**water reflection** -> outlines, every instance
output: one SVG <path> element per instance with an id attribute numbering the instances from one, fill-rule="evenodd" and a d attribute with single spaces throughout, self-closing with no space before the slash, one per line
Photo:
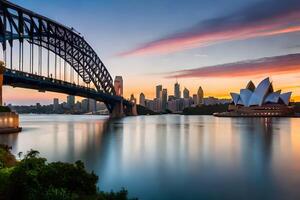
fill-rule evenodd
<path id="1" fill-rule="evenodd" d="M 85 162 L 89 170 L 94 170 L 100 177 L 100 187 L 105 190 L 118 189 L 124 186 L 129 189 L 131 196 L 137 196 L 141 199 L 272 199 L 291 198 L 299 196 L 298 187 L 300 183 L 300 119 L 286 118 L 216 118 L 209 116 L 189 116 L 171 115 L 130 117 L 118 120 L 109 120 L 105 117 L 97 116 L 30 115 L 24 115 L 20 117 L 25 131 L 19 134 L 0 135 L 1 143 L 11 144 L 15 153 L 33 148 L 38 150 L 51 161 L 59 160 L 73 162 L 79 159 Z"/>

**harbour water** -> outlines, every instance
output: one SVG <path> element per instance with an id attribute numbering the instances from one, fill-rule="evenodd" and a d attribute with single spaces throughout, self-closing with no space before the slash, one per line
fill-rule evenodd
<path id="1" fill-rule="evenodd" d="M 177 199 L 299 199 L 300 193 L 300 118 L 218 118 L 211 116 L 191 116 L 169 115 L 128 117 L 118 120 L 108 120 L 106 116 L 70 115 L 20 115 L 20 120 L 23 132 L 15 134 L 0 135 L 0 143 L 5 143 L 11 145 L 15 154 L 32 149 L 40 151 L 41 155 L 51 161 L 62 161 L 73 162 L 77 160 L 83 160 L 88 170 L 93 170 L 99 177 L 99 188 L 106 191 L 119 190 L 122 186 L 129 190 L 129 197 L 137 197 L 142 200 Z"/>

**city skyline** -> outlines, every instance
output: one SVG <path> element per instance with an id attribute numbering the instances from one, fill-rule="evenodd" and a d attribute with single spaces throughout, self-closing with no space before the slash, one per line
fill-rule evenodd
<path id="1" fill-rule="evenodd" d="M 219 0 L 215 2 L 203 1 L 192 1 L 188 4 L 182 1 L 166 1 L 162 3 L 158 1 L 128 3 L 112 1 L 88 1 L 77 1 L 75 5 L 67 1 L 59 1 L 43 2 L 35 0 L 27 1 L 13 0 L 13 2 L 74 28 L 83 35 L 94 48 L 113 76 L 123 76 L 124 86 L 124 96 L 128 99 L 132 93 L 137 98 L 142 91 L 148 99 L 156 96 L 154 86 L 162 84 L 168 91 L 172 91 L 173 85 L 177 78 L 183 88 L 189 88 L 191 94 L 197 93 L 196 86 L 201 85 L 205 91 L 205 96 L 224 97 L 228 98 L 231 91 L 238 92 L 240 85 L 245 85 L 249 79 L 256 83 L 263 78 L 269 76 L 276 84 L 277 89 L 282 89 L 283 92 L 292 91 L 294 100 L 300 101 L 299 69 L 300 61 L 298 41 L 300 37 L 299 20 L 298 10 L 300 6 L 299 1 L 293 0 L 284 1 L 262 0 L 235 2 L 225 2 Z M 55 97 L 65 100 L 67 95 L 47 92 L 39 94 L 37 91 L 4 87 L 4 102 L 16 104 L 33 104 L 37 101 L 47 105 Z M 72 10 L 80 10 L 82 15 L 74 15 Z M 222 6 L 212 6 L 218 3 Z M 167 12 L 170 8 L 174 12 Z M 272 3 L 272 8 L 267 7 Z M 122 29 L 123 33 L 119 34 Z"/>

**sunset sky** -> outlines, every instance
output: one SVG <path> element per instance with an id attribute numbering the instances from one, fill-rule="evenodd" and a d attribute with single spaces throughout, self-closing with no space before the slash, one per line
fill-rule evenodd
<path id="1" fill-rule="evenodd" d="M 173 86 L 176 78 L 181 85 L 181 91 L 186 86 L 192 95 L 201 85 L 206 96 L 229 97 L 229 92 L 238 92 L 240 88 L 245 87 L 250 78 L 256 84 L 268 75 L 271 79 L 275 88 L 293 92 L 293 98 L 300 101 L 300 0 L 294 0 L 191 0 L 187 1 L 179 0 L 154 0 L 150 1 L 130 0 L 126 1 L 110 0 L 42 0 L 12 0 L 12 2 L 55 20 L 80 32 L 94 49 L 105 64 L 113 77 L 123 75 L 125 98 L 132 93 L 137 97 L 143 91 L 147 98 L 153 98 L 155 93 L 155 85 L 161 84 L 168 89 L 168 95 L 173 94 Z M 65 95 L 50 93 L 40 93 L 36 91 L 4 87 L 4 102 L 18 104 L 50 103 L 55 96 L 65 100 Z"/>

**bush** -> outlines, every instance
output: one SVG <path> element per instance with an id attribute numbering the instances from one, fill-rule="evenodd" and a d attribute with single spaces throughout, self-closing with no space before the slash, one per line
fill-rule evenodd
<path id="1" fill-rule="evenodd" d="M 9 190 L 7 195 L 11 199 L 47 199 L 51 196 L 58 195 L 65 198 L 69 195 L 66 194 L 87 195 L 95 195 L 97 191 L 96 186 L 98 178 L 93 172 L 91 173 L 86 172 L 82 162 L 78 161 L 74 164 L 58 162 L 46 164 L 46 158 L 40 158 L 37 151 L 32 150 L 25 155 L 25 158 L 18 163 L 10 175 Z"/>
<path id="2" fill-rule="evenodd" d="M 7 190 L 9 179 L 12 172 L 14 168 L 12 167 L 8 168 L 6 168 L 0 169 L 0 197 L 4 195 L 4 194 Z"/>
<path id="3" fill-rule="evenodd" d="M 16 160 L 14 156 L 10 153 L 11 147 L 10 147 L 6 145 L 1 145 L 0 143 L 0 169 L 6 167 L 10 167 L 15 165 L 16 164 Z"/>
<path id="4" fill-rule="evenodd" d="M 92 172 L 90 173 L 86 171 L 84 164 L 80 161 L 75 162 L 75 164 L 59 162 L 47 163 L 47 159 L 39 157 L 39 152 L 31 149 L 24 157 L 21 161 L 15 163 L 15 167 L 5 167 L 0 170 L 0 199 L 4 199 L 47 200 L 75 200 L 79 199 L 100 200 L 127 200 L 127 192 L 124 188 L 119 192 L 113 192 L 107 193 L 98 191 L 96 185 L 99 178 Z M 0 161 L 4 163 L 5 154 L 10 153 L 5 146 L 0 146 Z"/>
<path id="5" fill-rule="evenodd" d="M 11 109 L 9 107 L 5 106 L 0 106 L 0 112 L 11 112 Z"/>
<path id="6" fill-rule="evenodd" d="M 228 109 L 228 105 L 230 104 L 216 104 L 214 105 L 202 105 L 194 107 L 189 107 L 184 109 L 182 113 L 182 114 L 187 115 L 212 115 L 213 113 L 220 112 L 226 112 Z"/>
<path id="7" fill-rule="evenodd" d="M 159 114 L 151 110 L 146 107 L 140 105 L 136 105 L 137 107 L 137 111 L 138 115 L 154 115 Z"/>

